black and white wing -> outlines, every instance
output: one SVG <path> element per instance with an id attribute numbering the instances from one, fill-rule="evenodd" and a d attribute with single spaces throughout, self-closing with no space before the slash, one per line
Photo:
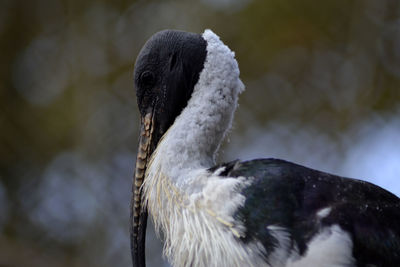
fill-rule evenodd
<path id="1" fill-rule="evenodd" d="M 282 249 L 286 250 L 287 255 L 297 255 L 297 260 L 309 258 L 326 258 L 319 255 L 311 255 L 325 252 L 323 248 L 317 246 L 326 246 L 325 250 L 329 249 L 330 256 L 339 257 L 333 260 L 338 263 L 360 266 L 400 266 L 400 199 L 391 193 L 373 184 L 359 180 L 341 177 L 318 171 L 285 161 L 274 159 L 259 159 L 243 162 L 236 161 L 212 168 L 215 169 L 225 166 L 222 176 L 237 177 L 246 177 L 251 181 L 251 185 L 242 189 L 241 193 L 246 197 L 244 205 L 237 210 L 234 217 L 245 226 L 245 237 L 241 238 L 242 242 L 260 242 L 266 251 L 266 261 L 271 260 L 270 256 L 277 250 Z M 338 231 L 343 235 L 338 235 L 336 242 L 332 236 L 331 244 L 318 242 L 329 237 L 334 231 Z M 347 252 L 335 253 L 335 249 L 344 249 L 343 246 L 347 246 Z M 348 259 L 340 259 L 341 255 L 346 255 L 352 257 Z"/>

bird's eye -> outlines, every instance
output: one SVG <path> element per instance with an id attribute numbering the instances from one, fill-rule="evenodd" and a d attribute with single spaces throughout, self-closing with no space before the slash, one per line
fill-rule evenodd
<path id="1" fill-rule="evenodd" d="M 150 87 L 151 86 L 155 83 L 155 79 L 154 74 L 150 71 L 145 71 L 141 74 L 140 79 L 141 83 L 146 87 Z"/>

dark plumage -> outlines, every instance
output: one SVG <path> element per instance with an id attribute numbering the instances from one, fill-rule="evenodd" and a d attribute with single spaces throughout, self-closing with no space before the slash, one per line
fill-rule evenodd
<path id="1" fill-rule="evenodd" d="M 300 254 L 304 254 L 307 248 L 307 243 L 324 227 L 336 224 L 346 231 L 350 233 L 354 243 L 353 255 L 357 262 L 357 266 L 365 266 L 370 263 L 379 266 L 400 266 L 400 201 L 398 197 L 387 191 L 375 185 L 361 180 L 346 178 L 318 171 L 279 159 L 256 159 L 256 160 L 241 162 L 237 161 L 217 166 L 211 169 L 211 171 L 221 167 L 226 167 L 223 176 L 236 177 L 244 176 L 253 181 L 252 185 L 246 188 L 242 192 L 246 197 L 245 205 L 237 210 L 235 218 L 246 225 L 246 237 L 241 240 L 246 243 L 255 240 L 260 241 L 269 253 L 276 247 L 276 241 L 267 228 L 270 224 L 281 226 L 289 230 L 290 237 L 298 247 Z M 318 211 L 328 207 L 332 209 L 326 217 L 321 218 L 317 216 Z"/>

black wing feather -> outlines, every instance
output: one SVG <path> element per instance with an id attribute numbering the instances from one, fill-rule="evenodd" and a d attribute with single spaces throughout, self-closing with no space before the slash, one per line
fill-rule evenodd
<path id="1" fill-rule="evenodd" d="M 281 226 L 287 229 L 293 243 L 302 255 L 307 249 L 307 244 L 322 227 L 336 224 L 349 233 L 353 240 L 353 254 L 358 266 L 365 266 L 371 264 L 378 266 L 400 266 L 400 199 L 393 194 L 373 184 L 359 180 L 341 177 L 318 171 L 285 161 L 276 159 L 259 159 L 251 161 L 241 162 L 237 161 L 214 167 L 211 171 L 215 171 L 220 167 L 225 167 L 224 171 L 219 175 L 233 177 L 246 177 L 253 180 L 251 185 L 241 190 L 246 197 L 245 205 L 238 209 L 235 215 L 235 219 L 242 221 L 246 228 L 246 234 L 242 241 L 246 243 L 257 240 L 263 244 L 267 252 L 273 250 L 277 242 L 267 229 L 269 225 Z M 317 211 L 330 206 L 331 211 L 327 217 L 317 218 Z"/>

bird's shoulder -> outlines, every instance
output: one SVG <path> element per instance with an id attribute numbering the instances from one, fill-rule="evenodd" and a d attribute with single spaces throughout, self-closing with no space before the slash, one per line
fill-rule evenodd
<path id="1" fill-rule="evenodd" d="M 292 243 L 301 254 L 305 253 L 311 240 L 325 228 L 337 225 L 351 236 L 353 247 L 353 255 L 358 264 L 374 264 L 393 267 L 393 263 L 400 264 L 400 199 L 393 194 L 375 185 L 365 181 L 343 177 L 319 171 L 286 161 L 277 159 L 258 159 L 249 161 L 234 161 L 216 166 L 209 170 L 219 172 L 219 176 L 236 177 L 245 177 L 250 183 L 240 191 L 246 198 L 243 206 L 239 207 L 234 216 L 236 220 L 242 221 L 246 229 L 246 235 L 242 240 L 243 242 L 260 241 L 268 252 L 272 250 L 277 246 L 277 241 L 272 232 L 273 227 L 277 226 L 287 231 Z"/>

